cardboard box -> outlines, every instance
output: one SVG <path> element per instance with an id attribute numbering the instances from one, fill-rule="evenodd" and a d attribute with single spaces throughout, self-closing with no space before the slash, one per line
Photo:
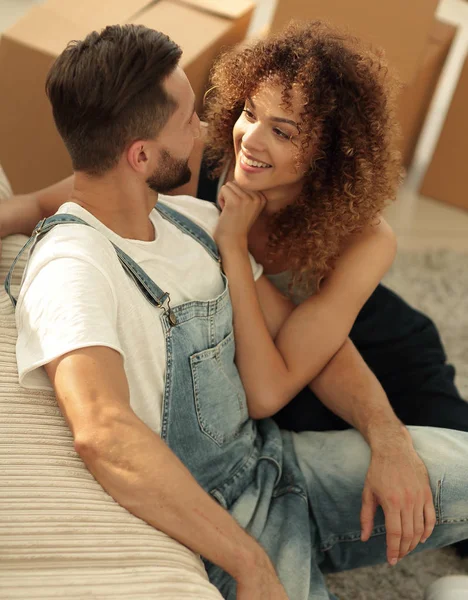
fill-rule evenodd
<path id="1" fill-rule="evenodd" d="M 400 95 L 398 103 L 398 115 L 402 131 L 401 149 L 404 166 L 408 167 L 411 163 L 418 140 L 440 76 L 457 30 L 455 26 L 435 20 L 424 53 L 422 61 L 415 78 L 411 83 L 405 86 Z"/>
<path id="2" fill-rule="evenodd" d="M 254 4 L 249 0 L 232 0 L 220 2 L 219 0 L 185 0 L 181 2 L 174 2 L 170 0 L 160 0 L 132 20 L 134 23 L 141 24 L 164 32 L 181 46 L 184 52 L 180 64 L 186 73 L 194 90 L 197 100 L 196 110 L 201 114 L 203 105 L 203 95 L 207 88 L 210 70 L 213 62 L 222 49 L 234 45 L 244 39 L 252 16 Z"/>
<path id="3" fill-rule="evenodd" d="M 410 83 L 415 76 L 431 29 L 438 0 L 292 0 L 278 0 L 272 23 L 271 31 L 278 32 L 292 19 L 324 19 L 338 26 L 349 28 L 350 32 L 357 36 L 385 49 L 389 62 L 397 71 L 399 76 L 404 83 Z"/>
<path id="4" fill-rule="evenodd" d="M 443 128 L 432 159 L 424 178 L 420 191 L 424 195 L 453 205 L 468 210 L 468 109 L 468 56 L 464 64 Z"/>
<path id="5" fill-rule="evenodd" d="M 15 193 L 25 193 L 48 185 L 69 175 L 72 171 L 70 159 L 53 123 L 52 112 L 44 90 L 46 77 L 52 63 L 70 40 L 81 39 L 93 30 L 98 30 L 109 24 L 124 23 L 138 23 L 163 31 L 181 46 L 184 52 L 181 61 L 198 98 L 197 108 L 200 109 L 213 60 L 225 46 L 232 45 L 244 39 L 255 6 L 252 0 L 119 0 L 79 0 L 49 0 L 35 7 L 21 20 L 4 33 L 0 42 L 0 78 L 2 90 L 0 98 L 0 162 L 10 180 Z"/>

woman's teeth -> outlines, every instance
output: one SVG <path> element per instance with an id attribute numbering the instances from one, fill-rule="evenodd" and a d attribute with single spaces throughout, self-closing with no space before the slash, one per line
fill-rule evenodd
<path id="1" fill-rule="evenodd" d="M 271 165 L 257 161 L 248 159 L 245 155 L 242 154 L 241 158 L 242 162 L 243 162 L 249 166 L 263 168 L 269 168 L 272 166 Z"/>

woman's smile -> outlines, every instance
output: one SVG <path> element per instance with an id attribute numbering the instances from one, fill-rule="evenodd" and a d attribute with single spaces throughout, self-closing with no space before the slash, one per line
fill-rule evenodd
<path id="1" fill-rule="evenodd" d="M 266 170 L 272 168 L 272 165 L 264 162 L 254 157 L 248 153 L 244 149 L 240 149 L 238 156 L 239 166 L 245 171 L 249 173 L 261 173 Z"/>

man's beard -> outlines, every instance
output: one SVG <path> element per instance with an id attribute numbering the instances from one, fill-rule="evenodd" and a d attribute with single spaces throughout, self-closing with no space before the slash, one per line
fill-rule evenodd
<path id="1" fill-rule="evenodd" d="M 184 160 L 175 158 L 164 148 L 161 152 L 161 159 L 159 167 L 146 181 L 149 188 L 158 193 L 166 193 L 189 182 L 191 177 L 191 171 L 188 165 L 188 159 Z"/>

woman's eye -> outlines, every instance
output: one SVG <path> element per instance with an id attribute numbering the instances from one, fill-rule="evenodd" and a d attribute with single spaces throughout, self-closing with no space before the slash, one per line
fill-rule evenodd
<path id="1" fill-rule="evenodd" d="M 255 118 L 254 115 L 249 109 L 245 108 L 244 107 L 243 111 L 248 119 L 253 120 Z"/>
<path id="2" fill-rule="evenodd" d="M 281 138 L 286 140 L 290 140 L 291 138 L 291 136 L 287 134 L 280 129 L 278 128 L 274 128 L 273 130 L 276 135 Z"/>

